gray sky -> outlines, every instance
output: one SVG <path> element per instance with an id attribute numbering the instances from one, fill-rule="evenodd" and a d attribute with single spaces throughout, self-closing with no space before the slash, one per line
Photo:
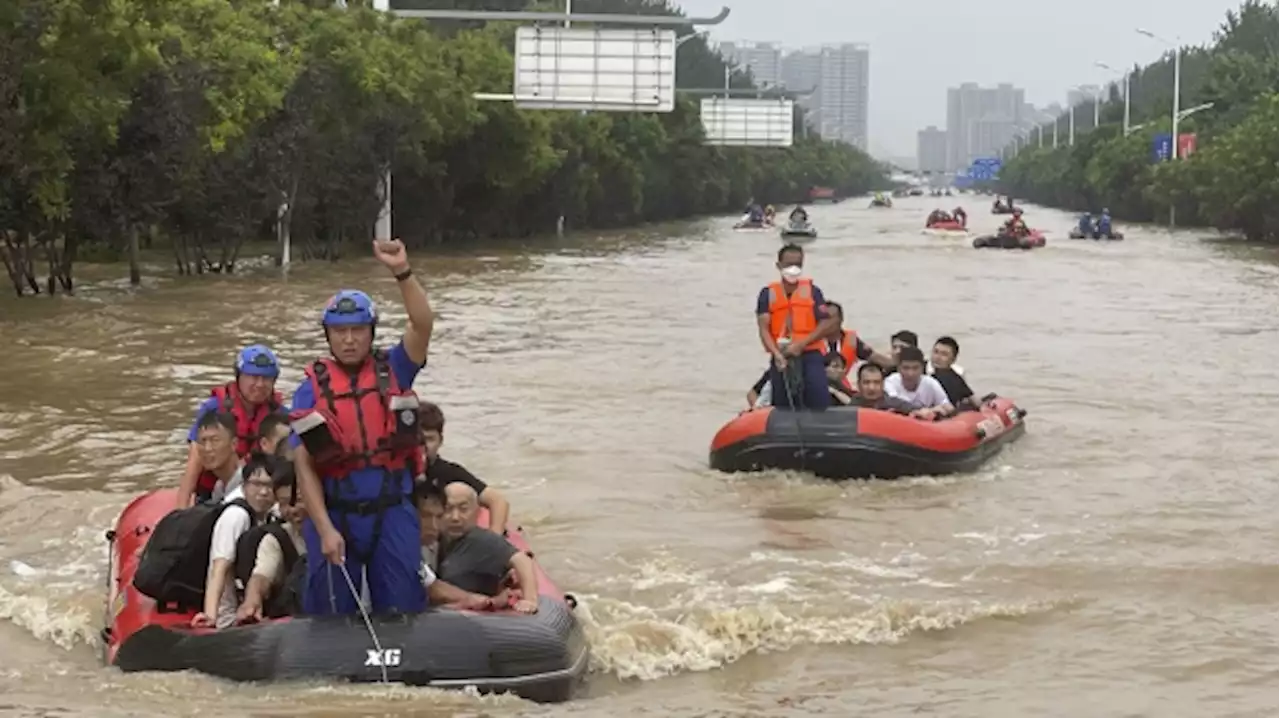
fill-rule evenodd
<path id="1" fill-rule="evenodd" d="M 870 141 L 873 154 L 914 157 L 916 131 L 930 124 L 946 128 L 946 88 L 970 81 L 988 86 L 1007 81 L 1026 90 L 1028 101 L 1038 106 L 1064 101 L 1070 86 L 1106 83 L 1109 74 L 1093 66 L 1096 60 L 1118 67 L 1151 62 L 1166 50 L 1160 43 L 1133 32 L 1139 26 L 1170 39 L 1179 35 L 1186 44 L 1207 44 L 1228 10 L 1238 8 L 1239 0 L 1183 0 L 1144 2 L 1133 0 L 1080 0 L 1050 3 L 1045 0 L 694 0 L 683 0 L 679 5 L 691 16 L 714 16 L 726 4 L 732 13 L 724 23 L 709 29 L 713 40 L 775 41 L 792 48 L 825 43 L 860 42 L 870 45 Z M 1009 36 L 1023 40 L 1011 49 L 1002 39 Z"/>

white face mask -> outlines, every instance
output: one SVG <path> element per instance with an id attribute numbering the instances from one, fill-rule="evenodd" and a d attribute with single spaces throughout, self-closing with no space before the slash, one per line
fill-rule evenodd
<path id="1" fill-rule="evenodd" d="M 791 265 L 783 268 L 780 273 L 783 279 L 791 282 L 795 282 L 803 275 L 803 267 Z"/>

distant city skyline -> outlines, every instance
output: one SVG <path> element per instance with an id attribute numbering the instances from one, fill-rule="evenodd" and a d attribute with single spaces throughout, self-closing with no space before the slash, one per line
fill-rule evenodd
<path id="1" fill-rule="evenodd" d="M 839 4 L 824 0 L 678 0 L 679 7 L 690 16 L 714 16 L 726 5 L 731 15 L 720 25 L 697 28 L 708 31 L 713 41 L 747 39 L 774 41 L 785 47 L 801 47 L 854 40 L 870 44 L 869 143 L 875 156 L 914 156 L 918 131 L 930 125 L 946 127 L 945 89 L 970 82 L 985 86 L 1007 83 L 1025 89 L 1025 101 L 1037 107 L 1064 102 L 1068 89 L 1084 84 L 1104 84 L 1116 76 L 1095 66 L 1100 61 L 1120 70 L 1157 61 L 1170 48 L 1134 31 L 1140 27 L 1190 46 L 1209 44 L 1228 11 L 1238 9 L 1240 0 L 1184 0 L 1167 6 L 1167 12 L 1154 12 L 1149 4 L 1128 0 L 1081 0 L 1066 10 L 1018 0 L 970 0 L 962 4 L 946 0 L 917 0 L 911 3 L 871 0 Z M 992 35 L 1010 27 L 1034 29 L 1034 51 L 1012 52 Z M 1088 37 L 1092 52 L 1080 43 Z"/>
<path id="2" fill-rule="evenodd" d="M 869 49 L 866 44 L 847 42 L 789 49 L 776 42 L 744 40 L 722 41 L 716 46 L 720 54 L 738 68 L 750 70 L 757 87 L 782 87 L 792 92 L 803 93 L 796 102 L 804 109 L 807 122 L 825 139 L 841 140 L 869 152 L 869 106 L 870 70 Z"/>

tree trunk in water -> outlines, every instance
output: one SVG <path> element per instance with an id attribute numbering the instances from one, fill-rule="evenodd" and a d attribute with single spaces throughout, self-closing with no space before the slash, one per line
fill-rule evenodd
<path id="1" fill-rule="evenodd" d="M 130 224 L 128 231 L 128 248 L 130 285 L 135 287 L 141 285 L 141 277 L 139 263 L 139 245 L 138 228 L 136 224 Z"/>

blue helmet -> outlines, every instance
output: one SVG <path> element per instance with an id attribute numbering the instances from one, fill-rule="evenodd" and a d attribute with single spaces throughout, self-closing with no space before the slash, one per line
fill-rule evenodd
<path id="1" fill-rule="evenodd" d="M 329 301 L 322 316 L 321 325 L 325 327 L 338 326 L 367 325 L 373 326 L 377 324 L 377 312 L 372 299 L 364 292 L 357 290 L 340 290 Z"/>
<path id="2" fill-rule="evenodd" d="M 275 378 L 279 377 L 279 364 L 276 356 L 267 346 L 260 344 L 255 344 L 246 347 L 239 352 L 235 366 L 237 374 Z"/>

